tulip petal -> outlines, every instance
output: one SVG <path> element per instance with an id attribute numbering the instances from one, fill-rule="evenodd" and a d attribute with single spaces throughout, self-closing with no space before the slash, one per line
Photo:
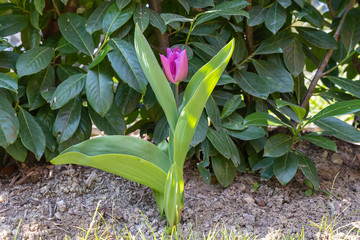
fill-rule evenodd
<path id="1" fill-rule="evenodd" d="M 175 61 L 176 66 L 176 70 L 175 77 L 174 81 L 177 82 L 183 81 L 186 77 L 188 73 L 188 62 L 187 58 L 186 49 L 180 53 Z"/>
<path id="2" fill-rule="evenodd" d="M 171 64 L 168 58 L 167 59 L 164 55 L 160 54 L 160 58 L 162 63 L 163 69 L 166 76 L 166 77 L 170 82 L 175 83 L 173 76 L 171 72 L 171 66 L 170 66 Z"/>

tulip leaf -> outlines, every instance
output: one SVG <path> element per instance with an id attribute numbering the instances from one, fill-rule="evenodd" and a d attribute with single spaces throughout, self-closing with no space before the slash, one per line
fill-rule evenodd
<path id="1" fill-rule="evenodd" d="M 146 77 L 148 80 L 165 114 L 170 126 L 171 130 L 175 132 L 175 128 L 178 116 L 177 109 L 174 96 L 169 84 L 152 50 L 142 33 L 137 24 L 136 26 L 134 42 L 137 55 L 138 59 Z"/>
<path id="2" fill-rule="evenodd" d="M 228 63 L 231 57 L 234 47 L 234 40 L 232 40 L 216 55 L 205 65 L 195 73 L 189 82 L 185 91 L 182 106 L 184 106 L 182 110 L 175 130 L 174 143 L 174 161 L 182 167 L 190 144 L 194 134 L 201 115 L 207 101 L 217 82 Z"/>

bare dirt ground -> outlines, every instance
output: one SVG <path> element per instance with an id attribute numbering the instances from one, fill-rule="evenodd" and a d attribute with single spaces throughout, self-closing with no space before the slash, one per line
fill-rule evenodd
<path id="1" fill-rule="evenodd" d="M 318 228 L 306 225 L 310 220 L 320 224 L 323 216 L 328 212 L 330 216 L 340 216 L 339 219 L 360 208 L 360 146 L 337 141 L 338 153 L 319 148 L 312 144 L 302 144 L 297 148 L 306 153 L 316 164 L 321 184 L 321 189 L 330 191 L 334 178 L 338 173 L 330 202 L 328 196 L 320 191 L 307 198 L 304 193 L 307 189 L 303 182 L 304 178 L 300 171 L 288 185 L 282 187 L 275 178 L 267 182 L 262 182 L 257 174 L 238 174 L 234 182 L 226 189 L 215 183 L 207 185 L 202 178 L 196 168 L 196 160 L 187 161 L 185 169 L 185 205 L 183 210 L 182 229 L 192 228 L 201 233 L 206 233 L 216 225 L 220 227 L 223 223 L 230 230 L 241 228 L 243 232 L 256 233 L 259 239 L 279 239 L 281 233 L 288 234 L 299 233 L 304 226 L 307 239 L 317 239 Z M 140 227 L 149 240 L 151 232 L 144 224 L 144 215 L 158 237 L 163 233 L 166 223 L 159 215 L 150 189 L 108 173 L 91 168 L 72 165 L 64 166 L 47 166 L 25 167 L 19 172 L 9 178 L 0 180 L 0 239 L 14 239 L 20 220 L 22 221 L 18 233 L 18 239 L 63 239 L 66 235 L 74 239 L 78 236 L 85 236 L 84 232 L 77 227 L 88 228 L 97 205 L 101 199 L 99 211 L 110 227 L 123 230 L 125 224 L 131 233 L 136 233 Z M 360 211 L 351 214 L 339 224 L 353 223 L 348 226 L 360 229 Z M 97 223 L 103 230 L 105 226 L 101 221 Z M 348 231 L 344 228 L 338 236 L 343 235 Z M 257 191 L 253 191 L 254 183 L 258 183 Z"/>

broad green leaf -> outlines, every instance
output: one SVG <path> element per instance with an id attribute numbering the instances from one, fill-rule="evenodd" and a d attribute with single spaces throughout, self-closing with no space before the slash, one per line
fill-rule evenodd
<path id="1" fill-rule="evenodd" d="M 18 83 L 16 79 L 8 75 L 1 73 L 0 74 L 0 88 L 8 89 L 9 90 L 13 92 L 17 93 L 18 85 Z"/>
<path id="2" fill-rule="evenodd" d="M 306 140 L 323 148 L 331 150 L 337 152 L 337 147 L 335 143 L 329 139 L 325 137 L 314 135 L 308 134 L 300 137 L 300 139 L 302 139 Z"/>
<path id="3" fill-rule="evenodd" d="M 293 144 L 293 140 L 292 139 L 289 135 L 283 134 L 277 134 L 275 135 L 270 137 L 267 141 L 264 147 L 264 157 L 280 157 L 287 153 L 290 149 Z"/>
<path id="4" fill-rule="evenodd" d="M 248 25 L 251 27 L 258 25 L 264 22 L 265 18 L 265 14 L 267 9 L 265 7 L 258 5 L 257 6 L 253 6 L 249 11 L 249 18 Z"/>
<path id="5" fill-rule="evenodd" d="M 8 69 L 14 69 L 15 71 L 16 66 L 16 62 L 19 56 L 21 56 L 22 55 L 16 52 L 8 51 L 0 51 L 0 67 Z"/>
<path id="6" fill-rule="evenodd" d="M 230 159 L 231 155 L 230 148 L 227 142 L 227 136 L 226 132 L 222 129 L 219 131 L 217 131 L 211 128 L 209 128 L 207 133 L 207 137 L 218 152 L 225 157 L 225 158 Z"/>
<path id="7" fill-rule="evenodd" d="M 276 99 L 276 104 L 278 108 L 280 108 L 286 106 L 290 106 L 292 110 L 293 110 L 300 120 L 302 120 L 304 117 L 306 113 L 306 109 L 304 108 L 289 102 L 284 101 L 279 99 Z"/>
<path id="8" fill-rule="evenodd" d="M 159 149 L 154 145 L 147 141 L 133 137 L 123 136 L 106 136 L 91 139 L 73 146 L 67 149 L 60 155 L 51 161 L 54 164 L 65 164 L 74 163 L 82 165 L 89 166 L 104 170 L 134 181 L 141 183 L 154 189 L 159 192 L 163 193 L 167 173 L 170 167 L 170 163 L 168 157 Z"/>
<path id="9" fill-rule="evenodd" d="M 261 160 L 258 163 L 252 167 L 252 171 L 253 169 L 254 171 L 262 169 L 267 168 L 272 165 L 273 165 L 275 159 L 273 158 L 265 158 Z"/>
<path id="10" fill-rule="evenodd" d="M 320 48 L 329 49 L 336 49 L 337 45 L 337 43 L 333 37 L 321 30 L 313 29 L 315 28 L 301 27 L 296 27 L 296 29 L 303 38 L 308 42 Z"/>
<path id="11" fill-rule="evenodd" d="M 30 7 L 29 19 L 31 24 L 35 29 L 40 30 L 39 27 L 39 15 L 40 15 L 33 4 L 31 4 Z"/>
<path id="12" fill-rule="evenodd" d="M 173 164 L 169 170 L 166 180 L 164 188 L 164 208 L 168 223 L 172 227 L 175 225 L 179 224 L 182 209 L 184 202 L 184 185 L 182 169 L 177 166 L 177 164 Z"/>
<path id="13" fill-rule="evenodd" d="M 258 97 L 266 100 L 269 94 L 270 90 L 267 83 L 265 79 L 254 73 L 250 72 L 241 71 L 241 72 L 236 71 L 233 76 L 236 81 L 236 82 L 240 87 L 242 89 L 253 96 Z"/>
<path id="14" fill-rule="evenodd" d="M 260 60 L 255 60 L 253 59 L 252 61 L 259 75 L 266 80 L 270 89 L 270 93 L 277 92 L 292 92 L 293 90 L 294 85 L 292 77 L 290 73 L 288 72 L 282 67 L 274 63 L 268 61 Z"/>
<path id="15" fill-rule="evenodd" d="M 151 9 L 149 9 L 150 17 L 150 24 L 155 27 L 159 29 L 162 34 L 164 34 L 166 31 L 166 26 L 164 21 L 160 16 L 160 14 L 155 11 Z"/>
<path id="16" fill-rule="evenodd" d="M 113 82 L 112 78 L 111 73 L 107 67 L 108 66 L 101 63 L 88 72 L 86 80 L 86 91 L 87 99 L 90 104 L 95 111 L 102 116 L 104 116 L 110 108 L 113 102 L 114 95 L 113 88 Z"/>
<path id="17" fill-rule="evenodd" d="M 274 34 L 283 26 L 286 20 L 286 15 L 287 17 L 286 10 L 277 2 L 276 2 L 266 11 L 265 18 L 265 26 Z"/>
<path id="18" fill-rule="evenodd" d="M 43 8 L 45 7 L 45 0 L 34 0 L 34 4 L 36 9 L 38 13 L 42 15 Z"/>
<path id="19" fill-rule="evenodd" d="M 314 26 L 318 28 L 320 28 L 322 27 L 323 17 L 315 7 L 308 3 L 301 3 L 305 5 L 303 5 L 303 10 L 299 13 L 303 14 L 304 19 Z M 297 0 L 298 4 L 301 0 Z"/>
<path id="20" fill-rule="evenodd" d="M 184 106 L 181 112 L 176 126 L 174 140 L 174 161 L 181 166 L 183 165 L 187 151 L 192 139 L 202 112 L 209 97 L 230 59 L 234 48 L 234 38 L 215 56 L 195 74 L 193 76 L 189 82 L 185 91 L 182 105 Z"/>
<path id="21" fill-rule="evenodd" d="M 106 36 L 110 36 L 114 31 L 118 29 L 126 23 L 132 16 L 135 10 L 135 5 L 133 4 L 130 5 L 126 8 L 121 10 L 117 7 L 116 3 L 112 3 L 110 7 L 108 8 L 106 13 L 103 19 L 102 27 L 104 32 Z"/>
<path id="22" fill-rule="evenodd" d="M 106 44 L 106 45 L 96 57 L 93 62 L 89 65 L 88 69 L 90 69 L 102 62 L 103 60 L 112 49 L 113 51 L 113 48 L 108 44 Z"/>
<path id="23" fill-rule="evenodd" d="M 353 113 L 360 111 L 360 100 L 350 100 L 346 101 L 338 102 L 332 104 L 327 107 L 323 109 L 307 121 L 306 125 L 312 122 L 314 122 L 324 118 Z"/>
<path id="24" fill-rule="evenodd" d="M 285 126 L 292 127 L 287 124 L 281 121 L 275 117 L 267 113 L 261 112 L 255 112 L 245 117 L 243 124 L 244 125 L 249 125 L 268 126 Z"/>
<path id="25" fill-rule="evenodd" d="M 92 57 L 94 50 L 94 45 L 92 36 L 87 32 L 85 28 L 86 22 L 85 18 L 74 13 L 65 13 L 59 17 L 58 22 L 59 27 L 62 34 L 65 39 L 82 52 Z"/>
<path id="26" fill-rule="evenodd" d="M 174 96 L 169 84 L 152 50 L 144 36 L 142 34 L 138 26 L 136 26 L 135 31 L 134 43 L 137 56 L 144 73 L 152 88 L 157 98 L 159 103 L 164 111 L 172 131 L 175 131 L 175 128 L 178 116 L 177 109 Z"/>
<path id="27" fill-rule="evenodd" d="M 314 164 L 307 156 L 302 153 L 298 151 L 296 151 L 295 154 L 299 165 L 303 173 L 311 182 L 315 190 L 318 190 L 320 185 L 317 173 L 316 172 L 316 168 Z"/>
<path id="28" fill-rule="evenodd" d="M 218 131 L 221 127 L 221 121 L 220 112 L 218 107 L 213 97 L 211 96 L 210 96 L 206 104 L 206 112 L 211 121 L 212 124 Z"/>
<path id="29" fill-rule="evenodd" d="M 193 19 L 187 18 L 183 16 L 177 14 L 169 13 L 164 13 L 160 14 L 161 17 L 164 21 L 166 25 L 167 25 L 173 22 L 189 22 L 193 21 Z"/>
<path id="30" fill-rule="evenodd" d="M 26 27 L 27 23 L 27 17 L 26 15 L 22 15 L 11 14 L 7 15 L 4 15 L 0 16 L 0 37 L 3 37 L 12 35 L 21 31 Z"/>
<path id="31" fill-rule="evenodd" d="M 348 55 L 355 47 L 360 41 L 360 24 L 356 24 L 360 22 L 360 9 L 358 8 L 354 8 L 349 11 L 346 16 L 344 22 L 342 29 L 342 33 L 341 35 L 345 45 L 348 51 L 347 50 Z"/>
<path id="32" fill-rule="evenodd" d="M 116 0 L 117 8 L 118 6 L 119 10 L 121 10 L 128 5 L 131 1 L 132 0 Z"/>
<path id="33" fill-rule="evenodd" d="M 304 7 L 305 1 L 306 0 L 294 0 L 294 2 L 300 6 L 302 9 Z"/>
<path id="34" fill-rule="evenodd" d="M 193 138 L 191 142 L 191 146 L 195 147 L 197 145 L 205 140 L 207 135 L 208 129 L 208 120 L 206 114 L 203 112 L 201 116 L 196 130 Z"/>
<path id="35" fill-rule="evenodd" d="M 213 7 L 214 5 L 214 0 L 186 0 L 192 8 L 198 8 Z"/>
<path id="36" fill-rule="evenodd" d="M 146 5 L 147 4 L 143 4 L 140 2 L 137 6 L 135 11 L 133 15 L 133 20 L 136 25 L 138 24 L 143 33 L 146 29 L 149 24 L 150 20 L 150 16 L 149 9 Z"/>
<path id="37" fill-rule="evenodd" d="M 141 93 L 138 92 L 131 88 L 125 83 L 119 85 L 117 91 L 117 93 L 116 91 L 114 102 L 121 111 L 122 115 L 125 115 L 129 114 L 133 112 L 137 109 L 139 104 L 142 97 Z"/>
<path id="38" fill-rule="evenodd" d="M 85 27 L 88 33 L 89 32 L 91 34 L 98 30 L 100 30 L 102 27 L 103 19 L 108 9 L 112 2 L 110 1 L 103 3 L 96 8 L 89 17 L 87 21 L 86 20 L 86 25 Z"/>
<path id="39" fill-rule="evenodd" d="M 41 128 L 37 123 L 34 117 L 29 113 L 21 107 L 19 107 L 19 113 L 18 117 L 19 117 L 20 128 L 19 132 L 21 139 L 22 142 L 25 147 L 34 153 L 37 160 L 40 160 L 41 157 L 44 152 L 46 143 L 45 142 L 45 137 Z"/>
<path id="40" fill-rule="evenodd" d="M 232 136 L 233 137 L 246 141 L 257 139 L 264 137 L 266 133 L 264 129 L 262 128 L 263 127 L 250 125 L 251 126 L 249 126 L 243 130 L 227 130 L 228 134 Z"/>
<path id="41" fill-rule="evenodd" d="M 69 42 L 63 37 L 59 40 L 59 42 L 57 46 L 56 50 L 62 53 L 74 53 L 78 52 L 78 49 L 76 48 Z"/>
<path id="42" fill-rule="evenodd" d="M 288 183 L 295 175 L 297 171 L 298 167 L 298 163 L 296 155 L 293 152 L 289 151 L 288 153 L 281 157 L 277 158 L 275 158 L 273 166 L 273 170 L 276 177 L 282 185 L 284 185 Z"/>
<path id="43" fill-rule="evenodd" d="M 53 57 L 53 49 L 48 47 L 38 47 L 31 49 L 20 55 L 21 56 L 17 59 L 16 66 L 17 72 L 20 78 L 21 77 L 26 75 L 30 75 L 38 72 L 41 70 L 46 68 L 50 63 Z"/>
<path id="44" fill-rule="evenodd" d="M 58 65 L 57 68 L 57 74 L 60 80 L 60 81 L 64 81 L 73 75 L 81 73 L 84 73 L 84 71 L 82 71 L 82 69 L 75 67 L 73 67 L 65 65 Z"/>
<path id="45" fill-rule="evenodd" d="M 58 142 L 61 143 L 67 140 L 74 134 L 78 127 L 80 121 L 81 115 L 81 107 L 82 109 L 80 98 L 79 96 L 72 101 L 67 104 L 63 107 L 60 110 L 57 115 L 54 123 L 52 132 L 55 137 L 57 137 Z"/>
<path id="46" fill-rule="evenodd" d="M 327 131 L 333 132 L 331 135 L 345 141 L 350 142 L 360 143 L 360 131 L 352 126 L 341 120 L 334 117 L 330 117 L 330 118 L 321 119 L 316 121 L 315 124 L 321 128 Z"/>
<path id="47" fill-rule="evenodd" d="M 285 30 L 279 32 L 263 41 L 260 45 L 255 51 L 254 55 L 266 54 L 279 53 L 283 53 L 283 49 L 289 47 L 292 42 L 296 39 L 296 35 L 289 31 Z"/>
<path id="48" fill-rule="evenodd" d="M 303 50 L 303 45 L 299 40 L 295 39 L 290 46 L 284 49 L 283 50 L 283 56 L 285 64 L 287 68 L 295 77 L 302 73 L 305 65 L 305 54 Z"/>
<path id="49" fill-rule="evenodd" d="M 224 128 L 232 130 L 243 130 L 248 126 L 244 126 L 243 124 L 244 118 L 239 114 L 235 112 L 226 118 L 221 120 L 221 124 Z M 218 129 L 217 127 L 216 129 Z"/>
<path id="50" fill-rule="evenodd" d="M 237 109 L 240 104 L 242 100 L 242 96 L 240 95 L 235 95 L 229 99 L 225 104 L 222 111 L 221 116 L 221 118 L 225 118 L 229 116 L 231 114 Z"/>
<path id="51" fill-rule="evenodd" d="M 0 146 L 4 147 L 5 148 L 10 144 L 14 143 L 17 138 L 19 131 L 19 123 L 15 111 L 7 99 L 1 94 L 0 95 L 0 103 L 1 101 L 0 108 Z"/>
<path id="52" fill-rule="evenodd" d="M 55 91 L 53 95 L 53 99 L 51 105 L 51 109 L 56 109 L 60 108 L 70 101 L 72 99 L 79 95 L 85 86 L 86 74 L 76 74 L 71 76 L 61 83 L 58 86 Z"/>
<path id="53" fill-rule="evenodd" d="M 169 136 L 169 134 L 170 128 L 165 116 L 163 116 L 156 124 L 154 131 L 154 133 L 153 140 L 156 145 L 160 144 L 162 141 L 166 140 Z"/>
<path id="54" fill-rule="evenodd" d="M 281 6 L 285 8 L 289 7 L 292 3 L 292 0 L 278 0 L 278 2 Z"/>
<path id="55" fill-rule="evenodd" d="M 211 161 L 212 165 L 215 175 L 219 182 L 223 187 L 227 187 L 228 186 L 232 183 L 235 177 L 236 173 L 236 169 L 232 162 L 224 157 L 220 154 L 216 154 L 218 155 L 211 157 Z"/>
<path id="56" fill-rule="evenodd" d="M 21 141 L 19 137 L 14 143 L 6 147 L 6 150 L 9 155 L 16 160 L 20 162 L 24 162 L 26 159 L 27 155 L 27 151 L 28 151 L 24 146 Z"/>
<path id="57" fill-rule="evenodd" d="M 102 117 L 95 112 L 92 108 L 89 108 L 89 113 L 92 120 L 97 127 L 100 131 L 104 131 L 105 134 L 110 135 L 124 135 L 125 129 L 126 129 L 126 125 L 123 117 L 119 108 L 114 104 L 113 103 L 111 107 L 104 117 Z"/>
<path id="58" fill-rule="evenodd" d="M 52 111 L 50 107 L 47 105 L 44 106 L 38 110 L 36 115 L 36 119 L 40 121 L 37 122 L 42 122 L 45 127 L 46 125 L 46 128 L 51 129 L 53 125 L 53 123 L 56 117 L 56 111 Z"/>
<path id="59" fill-rule="evenodd" d="M 125 82 L 129 84 L 129 86 L 141 93 L 145 95 L 147 80 L 137 58 L 136 53 L 134 46 L 127 41 L 115 38 L 113 38 L 109 41 L 109 45 L 114 49 L 107 55 L 111 63 L 113 68 L 121 79 Z"/>
<path id="60" fill-rule="evenodd" d="M 48 150 L 52 152 L 56 153 L 56 155 L 58 154 L 57 150 L 58 146 L 58 144 L 55 137 L 52 133 L 52 129 L 50 128 L 45 124 L 38 119 L 40 118 L 36 118 L 36 120 L 38 124 L 42 130 L 44 134 L 45 138 L 46 145 L 45 152 L 45 156 L 47 159 L 46 154 L 46 150 Z M 52 121 L 51 125 L 53 123 Z"/>
<path id="61" fill-rule="evenodd" d="M 223 76 L 222 74 L 217 84 L 217 86 L 220 86 L 228 84 L 236 83 L 235 79 L 228 75 L 223 74 Z"/>
<path id="62" fill-rule="evenodd" d="M 349 92 L 358 98 L 360 98 L 360 82 L 350 79 L 343 78 L 332 76 L 326 76 L 327 80 L 328 79 L 335 84 L 339 86 L 343 89 Z"/>

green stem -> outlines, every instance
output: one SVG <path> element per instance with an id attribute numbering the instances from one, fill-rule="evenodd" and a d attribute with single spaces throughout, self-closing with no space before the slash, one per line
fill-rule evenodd
<path id="1" fill-rule="evenodd" d="M 186 46 L 188 43 L 188 41 L 190 36 L 193 29 L 193 25 L 195 21 L 195 18 L 193 22 L 192 20 L 190 27 L 189 32 L 186 39 L 185 44 Z"/>

